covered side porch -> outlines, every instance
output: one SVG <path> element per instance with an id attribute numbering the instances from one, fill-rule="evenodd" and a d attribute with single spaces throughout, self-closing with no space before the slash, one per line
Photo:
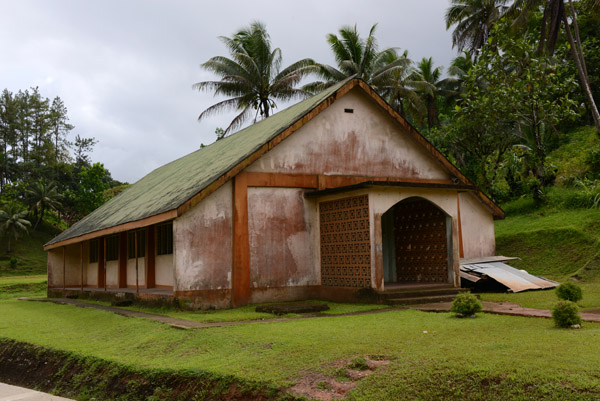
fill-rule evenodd
<path id="1" fill-rule="evenodd" d="M 370 183 L 357 186 L 314 192 L 306 195 L 317 199 L 319 206 L 319 241 L 321 280 L 324 294 L 339 294 L 338 300 L 370 292 L 379 302 L 408 304 L 417 303 L 423 299 L 445 300 L 456 295 L 460 290 L 459 262 L 462 238 L 461 231 L 459 191 L 468 189 L 449 185 L 432 188 L 386 183 Z"/>

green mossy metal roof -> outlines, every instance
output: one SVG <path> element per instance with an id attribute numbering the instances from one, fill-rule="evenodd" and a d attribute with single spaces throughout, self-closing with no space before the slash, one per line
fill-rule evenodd
<path id="1" fill-rule="evenodd" d="M 300 102 L 232 135 L 156 169 L 131 186 L 126 190 L 97 209 L 47 243 L 49 245 L 104 229 L 154 216 L 177 208 L 219 178 L 312 110 L 330 96 L 334 94 L 351 79 L 347 79 L 316 95 Z"/>

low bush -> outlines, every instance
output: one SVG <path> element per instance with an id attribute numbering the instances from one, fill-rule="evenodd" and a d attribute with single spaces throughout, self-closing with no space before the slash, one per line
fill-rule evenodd
<path id="1" fill-rule="evenodd" d="M 451 312 L 455 313 L 458 317 L 470 316 L 474 316 L 478 312 L 482 311 L 482 305 L 480 300 L 474 295 L 469 292 L 465 292 L 458 294 L 452 303 Z"/>
<path id="2" fill-rule="evenodd" d="M 552 315 L 554 321 L 557 327 L 562 328 L 568 328 L 574 325 L 580 325 L 582 321 L 579 313 L 579 309 L 577 305 L 570 301 L 566 300 L 562 300 L 557 303 L 553 310 Z"/>
<path id="3" fill-rule="evenodd" d="M 556 289 L 556 293 L 559 299 L 574 302 L 578 302 L 583 298 L 582 294 L 582 290 L 580 286 L 572 282 L 566 282 L 559 285 Z"/>

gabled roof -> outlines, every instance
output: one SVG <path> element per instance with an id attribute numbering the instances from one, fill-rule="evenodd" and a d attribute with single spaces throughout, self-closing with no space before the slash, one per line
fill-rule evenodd
<path id="1" fill-rule="evenodd" d="M 453 175 L 459 179 L 462 184 L 473 185 L 469 180 L 362 80 L 355 78 L 349 78 L 308 99 L 302 101 L 232 135 L 156 169 L 115 197 L 60 234 L 45 245 L 45 250 L 98 236 L 131 229 L 134 222 L 143 222 L 147 225 L 172 219 L 185 212 L 209 193 L 215 190 L 263 154 L 326 108 L 339 97 L 358 86 L 389 113 L 415 140 L 423 146 Z M 503 218 L 503 211 L 482 193 L 476 190 L 477 195 L 496 217 Z"/>

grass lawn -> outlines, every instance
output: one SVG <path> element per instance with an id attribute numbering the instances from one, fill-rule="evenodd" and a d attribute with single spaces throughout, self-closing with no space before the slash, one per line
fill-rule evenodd
<path id="1" fill-rule="evenodd" d="M 551 320 L 487 315 L 482 315 L 475 319 L 457 319 L 448 314 L 439 314 L 414 311 L 393 311 L 372 315 L 297 320 L 268 324 L 256 324 L 197 330 L 180 330 L 148 320 L 124 317 L 102 311 L 51 304 L 11 300 L 0 301 L 0 336 L 136 366 L 156 368 L 202 370 L 280 385 L 289 385 L 308 372 L 332 372 L 331 364 L 337 360 L 362 355 L 383 355 L 392 361 L 385 370 L 360 382 L 349 399 L 432 399 L 444 394 L 446 399 L 479 399 L 484 396 L 489 399 L 501 399 L 511 396 L 560 399 L 574 392 L 589 396 L 600 397 L 600 383 L 599 379 L 600 353 L 590 351 L 590 345 L 600 342 L 600 324 L 586 323 L 582 330 L 561 330 L 554 328 Z"/>
<path id="2" fill-rule="evenodd" d="M 303 316 L 299 314 L 287 314 L 279 316 L 270 313 L 258 312 L 255 311 L 257 305 L 250 305 L 231 309 L 209 310 L 187 311 L 164 307 L 163 308 L 149 307 L 135 305 L 128 307 L 121 307 L 124 309 L 160 315 L 206 323 L 258 320 L 264 320 L 282 318 L 291 318 Z M 389 308 L 389 305 L 365 304 L 349 304 L 324 301 L 304 301 L 306 302 L 325 303 L 330 307 L 329 311 L 321 312 L 326 315 L 335 315 L 359 312 Z M 99 301 L 81 300 L 107 306 L 112 305 L 108 302 Z"/>
<path id="3" fill-rule="evenodd" d="M 12 249 L 12 253 L 7 253 L 7 240 L 6 236 L 0 237 L 0 277 L 9 276 L 38 275 L 47 273 L 47 253 L 43 251 L 43 244 L 52 239 L 55 234 L 49 233 L 53 230 L 48 227 L 40 227 L 38 231 L 30 230 L 30 234 L 11 242 Z M 10 262 L 11 258 L 17 258 L 17 264 L 15 268 L 11 267 Z"/>
<path id="4" fill-rule="evenodd" d="M 14 276 L 0 277 L 0 299 L 9 299 L 19 297 L 46 297 L 47 279 L 47 275 L 32 275 L 30 276 Z"/>

